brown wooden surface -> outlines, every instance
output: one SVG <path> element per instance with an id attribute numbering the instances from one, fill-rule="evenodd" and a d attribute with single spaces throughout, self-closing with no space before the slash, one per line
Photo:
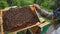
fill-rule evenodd
<path id="1" fill-rule="evenodd" d="M 3 24 L 2 13 L 2 9 L 1 12 L 1 25 L 0 23 L 1 27 L 1 34 L 4 34 Z"/>

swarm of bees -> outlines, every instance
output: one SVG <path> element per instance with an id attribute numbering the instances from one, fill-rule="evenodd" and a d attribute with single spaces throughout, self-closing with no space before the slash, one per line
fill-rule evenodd
<path id="1" fill-rule="evenodd" d="M 11 8 L 8 10 L 3 12 L 2 15 L 3 13 L 2 19 L 3 17 L 3 26 L 5 31 L 14 31 L 28 27 L 33 25 L 37 23 L 38 21 L 39 23 L 39 20 L 36 14 L 35 15 L 35 11 L 32 11 L 30 7 L 28 6 L 24 6 L 21 8 L 17 7 L 15 8 Z"/>

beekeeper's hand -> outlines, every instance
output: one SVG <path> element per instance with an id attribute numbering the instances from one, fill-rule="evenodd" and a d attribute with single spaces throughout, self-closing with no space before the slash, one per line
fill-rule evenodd
<path id="1" fill-rule="evenodd" d="M 33 5 L 36 9 L 37 10 L 41 10 L 40 6 L 37 4 L 33 4 Z"/>

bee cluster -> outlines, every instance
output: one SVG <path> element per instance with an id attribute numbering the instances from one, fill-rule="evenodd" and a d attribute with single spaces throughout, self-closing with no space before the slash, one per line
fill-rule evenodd
<path id="1" fill-rule="evenodd" d="M 39 23 L 39 20 L 36 14 L 34 12 L 36 11 L 32 11 L 29 6 L 24 6 L 21 8 L 17 7 L 15 8 L 11 8 L 8 10 L 3 12 L 3 26 L 5 31 L 14 31 L 22 29 L 26 27 L 28 27 L 37 23 L 38 21 Z"/>

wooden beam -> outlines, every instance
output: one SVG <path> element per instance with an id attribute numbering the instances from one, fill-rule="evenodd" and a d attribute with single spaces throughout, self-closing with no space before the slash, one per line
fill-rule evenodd
<path id="1" fill-rule="evenodd" d="M 1 12 L 1 34 L 4 34 L 3 24 L 2 15 L 2 10 Z"/>

